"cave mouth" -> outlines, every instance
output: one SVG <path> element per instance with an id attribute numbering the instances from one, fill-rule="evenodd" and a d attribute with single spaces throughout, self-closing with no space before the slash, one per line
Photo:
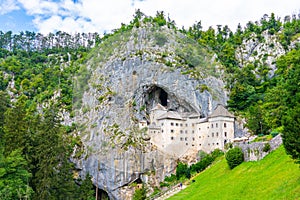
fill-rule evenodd
<path id="1" fill-rule="evenodd" d="M 99 188 L 96 188 L 96 186 L 93 186 L 94 188 L 95 193 L 94 194 L 96 198 L 94 199 L 99 200 L 110 200 L 108 193 L 106 191 Z"/>
<path id="2" fill-rule="evenodd" d="M 167 107 L 168 105 L 168 93 L 166 92 L 162 89 L 159 91 L 159 97 L 161 105 Z"/>
<path id="3" fill-rule="evenodd" d="M 147 114 L 150 114 L 152 109 L 159 104 L 160 104 L 164 107 L 169 110 L 180 112 L 189 112 L 193 110 L 188 104 L 183 104 L 179 102 L 183 102 L 182 100 L 180 101 L 173 93 L 169 93 L 167 88 L 165 88 L 154 84 L 152 85 L 144 85 L 143 88 L 143 98 L 141 106 L 145 106 L 146 110 L 145 108 Z"/>
<path id="4" fill-rule="evenodd" d="M 153 85 L 149 86 L 145 86 L 147 87 L 144 93 L 144 101 L 147 107 L 148 112 L 149 111 L 158 104 L 158 103 L 167 108 L 168 107 L 169 99 L 170 95 L 162 88 L 156 85 Z"/>

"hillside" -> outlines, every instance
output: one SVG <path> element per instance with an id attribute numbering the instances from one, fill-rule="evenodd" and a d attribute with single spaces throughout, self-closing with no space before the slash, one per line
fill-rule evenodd
<path id="1" fill-rule="evenodd" d="M 182 191 L 170 198 L 170 200 L 188 199 L 193 200 L 191 199 L 199 200 L 203 199 L 207 200 L 212 199 L 216 199 L 220 200 L 225 199 L 281 199 L 300 199 L 300 175 L 299 166 L 295 164 L 291 158 L 286 154 L 282 146 L 271 153 L 262 160 L 257 162 L 249 162 L 243 163 L 239 166 L 231 170 L 229 168 L 224 157 L 214 163 L 211 167 L 204 171 L 194 178 L 195 182 Z"/>

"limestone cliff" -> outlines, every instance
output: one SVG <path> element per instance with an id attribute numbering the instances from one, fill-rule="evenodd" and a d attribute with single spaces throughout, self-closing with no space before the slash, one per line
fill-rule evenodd
<path id="1" fill-rule="evenodd" d="M 149 144 L 146 134 L 137 128 L 138 122 L 142 120 L 149 121 L 149 112 L 157 102 L 171 110 L 196 112 L 204 116 L 219 103 L 226 105 L 227 96 L 222 79 L 222 71 L 211 54 L 207 52 L 199 45 L 178 32 L 165 26 L 160 27 L 148 24 L 125 32 L 114 34 L 95 48 L 85 66 L 89 73 L 86 77 L 87 82 L 76 82 L 77 88 L 83 88 L 81 84 L 86 84 L 86 89 L 82 98 L 82 102 L 78 110 L 74 110 L 75 116 L 75 122 L 78 126 L 78 133 L 82 138 L 84 153 L 76 160 L 77 166 L 84 175 L 88 171 L 93 177 L 93 182 L 108 193 L 111 199 L 124 199 L 128 198 L 123 191 L 125 186 L 140 178 L 147 182 L 156 185 L 165 177 L 175 170 L 177 158 L 158 151 Z M 78 74 L 78 80 L 82 80 L 82 74 Z"/>

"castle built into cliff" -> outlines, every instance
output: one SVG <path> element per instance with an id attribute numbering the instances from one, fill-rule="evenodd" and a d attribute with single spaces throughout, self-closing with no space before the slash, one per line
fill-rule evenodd
<path id="1" fill-rule="evenodd" d="M 146 121 L 140 121 L 140 128 L 148 127 L 148 133 L 151 138 L 150 142 L 159 149 L 169 154 L 179 157 L 189 153 L 190 152 L 197 152 L 202 150 L 208 153 L 218 148 L 219 149 L 224 150 L 225 144 L 233 141 L 234 137 L 234 124 L 235 118 L 223 105 L 218 105 L 207 117 L 203 118 L 197 113 L 177 112 L 168 110 L 160 104 L 158 104 L 151 110 L 150 117 L 150 123 L 148 126 Z"/>

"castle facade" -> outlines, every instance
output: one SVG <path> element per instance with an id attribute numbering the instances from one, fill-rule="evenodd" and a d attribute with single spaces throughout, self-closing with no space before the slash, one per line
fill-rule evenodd
<path id="1" fill-rule="evenodd" d="M 187 113 L 185 112 L 181 113 L 167 110 L 166 108 L 159 104 L 151 110 L 150 117 L 150 122 L 149 126 L 145 121 L 139 123 L 141 128 L 146 127 L 148 128 L 148 135 L 151 137 L 150 142 L 159 149 L 169 154 L 179 157 L 187 154 L 190 152 L 197 152 L 202 150 L 208 153 L 218 148 L 219 149 L 224 150 L 225 144 L 234 140 L 234 124 L 235 118 L 223 105 L 218 105 L 207 117 L 203 118 L 197 113 Z"/>

